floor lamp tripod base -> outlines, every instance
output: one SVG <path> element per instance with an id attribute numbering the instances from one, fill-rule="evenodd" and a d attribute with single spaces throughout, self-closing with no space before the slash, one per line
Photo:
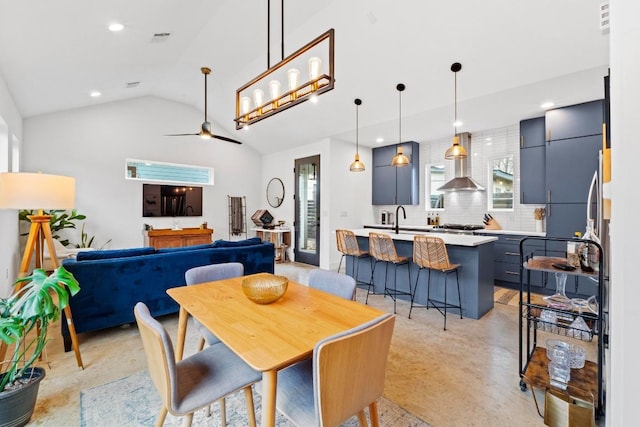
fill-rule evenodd
<path id="1" fill-rule="evenodd" d="M 35 264 L 36 268 L 42 268 L 44 243 L 46 244 L 50 255 L 52 264 L 54 269 L 59 267 L 50 226 L 51 215 L 30 215 L 28 217 L 31 222 L 30 229 L 26 245 L 19 272 L 21 278 L 25 276 L 29 273 L 29 268 L 35 249 Z M 74 325 L 70 307 L 66 306 L 64 311 L 71 340 L 78 366 L 82 369 L 84 368 L 80 352 L 77 336 Z M 16 292 L 20 289 L 16 287 Z"/>

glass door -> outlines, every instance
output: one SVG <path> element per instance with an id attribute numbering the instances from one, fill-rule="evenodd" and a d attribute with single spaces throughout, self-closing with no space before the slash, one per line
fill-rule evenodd
<path id="1" fill-rule="evenodd" d="M 295 160 L 295 237 L 294 255 L 296 261 L 312 265 L 319 266 L 320 206 L 320 155 Z"/>

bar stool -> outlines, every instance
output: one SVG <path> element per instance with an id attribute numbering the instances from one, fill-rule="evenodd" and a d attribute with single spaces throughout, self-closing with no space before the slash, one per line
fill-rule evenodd
<path id="1" fill-rule="evenodd" d="M 428 269 L 427 292 L 427 301 L 426 305 L 417 305 L 413 303 L 413 299 L 410 307 L 409 318 L 413 307 L 427 308 L 428 309 L 430 305 L 438 310 L 444 317 L 444 330 L 446 330 L 447 309 L 458 309 L 460 312 L 460 318 L 462 319 L 461 301 L 458 271 L 460 264 L 451 264 L 449 260 L 446 246 L 442 238 L 423 235 L 414 235 L 413 256 L 414 263 L 418 265 L 419 269 L 413 293 L 415 294 L 419 280 L 420 272 L 424 269 Z M 432 270 L 439 271 L 444 274 L 444 301 L 435 300 L 430 298 L 430 283 Z M 458 305 L 454 305 L 447 302 L 447 280 L 448 274 L 455 271 L 456 276 L 458 295 Z"/>
<path id="2" fill-rule="evenodd" d="M 374 266 L 372 270 L 371 283 L 374 283 L 374 277 L 375 269 L 379 262 L 385 262 L 385 286 L 384 295 L 390 295 L 394 302 L 394 315 L 396 312 L 396 297 L 399 295 L 408 295 L 413 303 L 413 294 L 411 290 L 410 257 L 398 257 L 393 239 L 388 234 L 371 232 L 369 234 L 369 248 L 371 257 L 374 259 Z M 397 290 L 397 266 L 406 264 L 409 278 L 409 291 Z M 392 289 L 387 286 L 387 277 L 388 267 L 390 263 L 394 265 L 394 284 Z"/>
<path id="3" fill-rule="evenodd" d="M 367 297 L 365 303 L 368 303 L 368 296 L 372 285 L 372 281 L 366 282 L 358 279 L 360 260 L 365 259 L 369 259 L 371 265 L 371 258 L 369 252 L 360 249 L 355 235 L 352 230 L 340 229 L 336 229 L 336 238 L 338 251 L 342 253 L 338 269 L 339 273 L 344 257 L 353 257 L 352 272 L 351 276 L 356 280 L 356 286 L 367 286 Z"/>

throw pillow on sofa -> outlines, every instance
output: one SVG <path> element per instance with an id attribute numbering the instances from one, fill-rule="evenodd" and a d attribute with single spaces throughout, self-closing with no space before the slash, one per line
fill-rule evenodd
<path id="1" fill-rule="evenodd" d="M 141 248 L 122 249 L 106 250 L 100 250 L 83 252 L 79 252 L 76 257 L 76 261 L 81 261 L 94 260 L 118 258 L 129 257 L 144 255 L 149 255 L 155 253 L 155 249 L 152 247 L 143 247 Z"/>
<path id="2" fill-rule="evenodd" d="M 233 247 L 250 246 L 262 244 L 262 240 L 258 237 L 254 237 L 245 240 L 233 241 L 229 241 L 221 239 L 217 240 L 213 243 L 213 247 L 217 248 L 226 247 Z"/>

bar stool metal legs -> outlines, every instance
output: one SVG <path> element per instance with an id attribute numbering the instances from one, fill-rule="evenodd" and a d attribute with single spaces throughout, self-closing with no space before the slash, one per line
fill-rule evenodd
<path id="1" fill-rule="evenodd" d="M 401 295 L 407 295 L 413 303 L 413 294 L 411 285 L 410 262 L 410 257 L 402 257 L 397 254 L 393 240 L 388 234 L 371 232 L 369 235 L 369 245 L 370 253 L 374 260 L 374 266 L 372 270 L 371 283 L 373 283 L 376 268 L 379 262 L 385 262 L 385 275 L 384 296 L 390 295 L 394 302 L 394 313 L 397 313 L 397 297 Z M 402 264 L 407 265 L 409 282 L 408 283 L 408 290 L 400 290 L 397 286 L 397 267 Z M 393 288 L 388 286 L 388 269 L 389 263 L 394 264 L 394 281 Z"/>
<path id="2" fill-rule="evenodd" d="M 361 260 L 368 258 L 371 264 L 372 259 L 370 256 L 369 252 L 360 249 L 355 235 L 352 230 L 338 229 L 336 230 L 337 248 L 342 254 L 338 268 L 338 272 L 340 272 L 342 262 L 345 257 L 352 257 L 353 265 L 352 263 L 351 275 L 356 281 L 356 286 L 362 288 L 365 286 L 367 287 L 367 294 L 366 303 L 368 303 L 368 296 L 373 285 L 372 281 L 367 282 L 359 280 L 359 268 Z M 348 274 L 346 265 L 345 267 L 345 274 Z"/>
<path id="3" fill-rule="evenodd" d="M 458 309 L 460 312 L 460 318 L 462 319 L 461 295 L 460 290 L 458 270 L 461 264 L 452 264 L 449 260 L 446 246 L 441 238 L 429 236 L 414 236 L 413 256 L 414 262 L 418 265 L 419 269 L 413 292 L 414 296 L 416 292 L 420 276 L 420 272 L 424 269 L 428 269 L 427 288 L 427 297 L 425 305 L 417 305 L 412 302 L 409 314 L 410 319 L 413 306 L 428 309 L 430 306 L 435 308 L 444 316 L 444 329 L 446 331 L 447 309 Z M 431 286 L 431 270 L 440 271 L 444 276 L 444 301 L 431 298 L 430 288 Z M 456 272 L 456 279 L 458 295 L 458 305 L 452 304 L 447 301 L 448 283 L 447 284 L 448 275 L 453 272 Z"/>
<path id="4" fill-rule="evenodd" d="M 447 313 L 447 309 L 458 309 L 460 312 L 460 318 L 463 319 L 462 312 L 459 281 L 458 272 L 457 268 L 454 270 L 443 271 L 442 272 L 444 276 L 444 300 L 442 301 L 430 298 L 430 289 L 431 269 L 429 269 L 429 274 L 427 286 L 427 301 L 426 308 L 428 309 L 430 305 L 435 308 L 443 315 L 444 319 L 444 330 L 446 330 Z M 456 275 L 456 279 L 458 295 L 458 305 L 452 304 L 447 302 L 447 280 L 449 273 L 453 272 L 455 271 Z"/>

